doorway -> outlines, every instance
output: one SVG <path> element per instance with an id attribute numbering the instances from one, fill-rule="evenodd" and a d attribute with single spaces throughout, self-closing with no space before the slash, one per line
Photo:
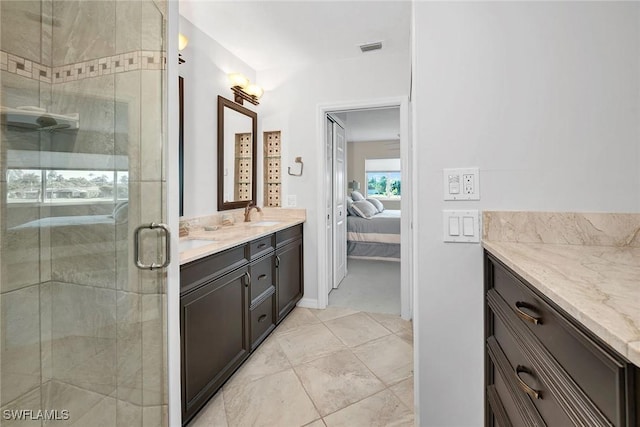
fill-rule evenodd
<path id="1" fill-rule="evenodd" d="M 411 268 L 412 262 L 410 249 L 412 244 L 410 229 L 411 210 L 412 208 L 409 152 L 410 148 L 408 108 L 408 100 L 404 98 L 391 99 L 357 103 L 324 105 L 319 107 L 319 118 L 323 124 L 319 133 L 322 143 L 322 155 L 318 157 L 323 159 L 324 163 L 321 169 L 325 183 L 325 190 L 322 194 L 321 210 L 328 220 L 321 223 L 323 228 L 321 233 L 320 252 L 327 255 L 319 260 L 320 274 L 318 287 L 319 309 L 329 306 L 329 293 L 335 283 L 336 271 L 335 252 L 333 248 L 342 242 L 334 240 L 338 234 L 330 227 L 335 227 L 340 211 L 335 208 L 340 205 L 335 203 L 335 188 L 338 180 L 329 180 L 328 177 L 336 175 L 335 166 L 335 146 L 328 143 L 333 127 L 327 124 L 330 118 L 335 122 L 344 118 L 346 113 L 369 110 L 396 108 L 398 112 L 400 125 L 399 139 L 402 189 L 402 206 L 403 214 L 400 219 L 399 255 L 400 259 L 400 316 L 408 320 L 412 318 L 412 299 Z M 342 188 L 345 194 L 353 190 L 342 178 Z M 365 186 L 365 195 L 367 191 L 364 176 L 361 185 Z M 359 266 L 358 270 L 368 270 L 366 266 Z M 347 261 L 347 278 L 349 278 L 349 265 Z"/>

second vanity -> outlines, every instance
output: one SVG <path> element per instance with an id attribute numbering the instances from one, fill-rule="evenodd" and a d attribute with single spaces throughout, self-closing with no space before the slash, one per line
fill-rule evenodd
<path id="1" fill-rule="evenodd" d="M 191 233 L 190 238 L 181 242 L 184 250 L 181 254 L 181 294 L 180 303 L 181 321 L 182 421 L 186 424 L 295 306 L 303 294 L 303 217 L 242 223 L 210 232 L 200 231 Z M 196 243 L 189 248 L 189 242 Z"/>
<path id="2" fill-rule="evenodd" d="M 486 425 L 560 426 L 571 425 L 636 427 L 640 423 L 640 215 L 502 212 L 485 212 L 483 245 L 485 250 L 485 367 Z"/>

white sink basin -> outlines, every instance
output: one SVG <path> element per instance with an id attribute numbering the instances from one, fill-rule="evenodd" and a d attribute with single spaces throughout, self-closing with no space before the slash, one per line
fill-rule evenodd
<path id="1" fill-rule="evenodd" d="M 211 244 L 215 242 L 215 240 L 197 239 L 191 239 L 187 240 L 181 241 L 179 243 L 179 248 L 180 252 L 197 248 Z"/>
<path id="2" fill-rule="evenodd" d="M 274 225 L 280 224 L 280 221 L 260 221 L 258 222 L 251 222 L 249 225 L 249 226 L 256 227 L 260 226 L 261 227 L 273 226 Z"/>

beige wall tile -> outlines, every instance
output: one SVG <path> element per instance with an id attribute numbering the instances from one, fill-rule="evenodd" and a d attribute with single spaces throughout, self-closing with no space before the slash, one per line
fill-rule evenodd
<path id="1" fill-rule="evenodd" d="M 117 291 L 117 399 L 138 405 L 142 405 L 142 376 L 143 368 L 142 345 L 142 297 L 136 293 Z"/>
<path id="2" fill-rule="evenodd" d="M 40 385 L 41 375 L 40 359 L 39 286 L 36 285 L 6 293 L 0 294 L 0 311 L 2 330 L 2 334 L 0 342 L 0 352 L 2 356 L 0 360 L 0 375 L 3 379 L 0 383 L 0 405 L 4 405 Z"/>
<path id="3" fill-rule="evenodd" d="M 41 58 L 41 23 L 40 19 L 41 9 L 40 1 L 36 0 L 3 0 L 0 4 L 2 20 L 2 24 L 0 27 L 0 49 L 25 57 L 33 61 L 39 62 Z"/>
<path id="4" fill-rule="evenodd" d="M 116 2 L 104 1 L 57 1 L 53 3 L 54 19 L 60 24 L 53 27 L 53 40 L 66 40 L 66 43 L 54 43 L 52 55 L 53 65 L 57 66 L 115 54 Z"/>

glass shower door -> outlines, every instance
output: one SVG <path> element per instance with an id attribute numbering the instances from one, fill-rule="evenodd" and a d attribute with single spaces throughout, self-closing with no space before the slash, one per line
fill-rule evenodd
<path id="1" fill-rule="evenodd" d="M 162 222 L 166 215 L 164 152 L 166 145 L 165 0 L 112 1 L 26 0 L 0 0 L 0 426 L 155 426 L 167 424 L 166 275 L 163 270 L 138 269 L 134 260 L 134 230 L 141 224 Z M 144 230 L 140 235 L 140 257 L 143 264 L 160 263 L 166 258 L 161 230 Z"/>

